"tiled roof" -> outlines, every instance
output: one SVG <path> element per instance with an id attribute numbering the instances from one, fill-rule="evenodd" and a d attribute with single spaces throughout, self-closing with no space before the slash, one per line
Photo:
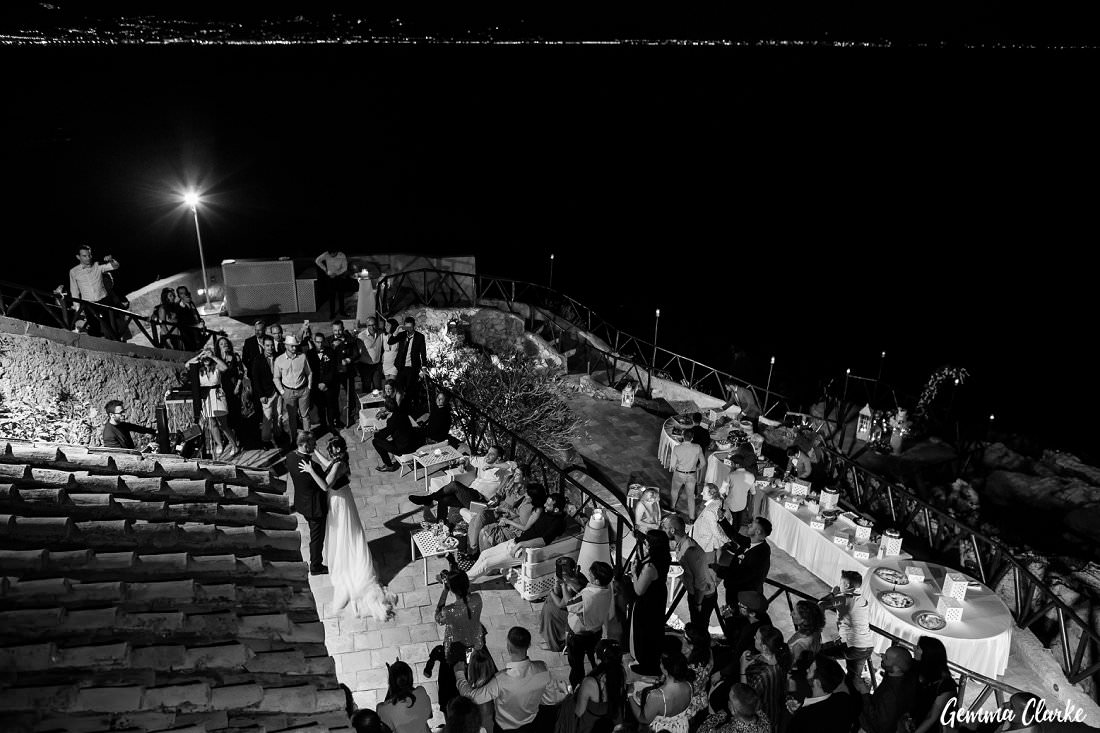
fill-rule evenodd
<path id="1" fill-rule="evenodd" d="M 338 685 L 300 552 L 301 542 L 283 482 L 266 471 L 239 468 L 231 465 L 132 452 L 0 440 L 0 730 L 88 732 L 101 730 L 207 732 L 348 729 L 344 694 Z"/>

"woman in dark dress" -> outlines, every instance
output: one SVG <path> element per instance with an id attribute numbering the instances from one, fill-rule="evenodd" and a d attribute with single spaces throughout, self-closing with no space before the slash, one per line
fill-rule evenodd
<path id="1" fill-rule="evenodd" d="M 236 353 L 232 344 L 227 336 L 219 336 L 216 341 L 215 354 L 229 367 L 222 375 L 222 384 L 225 391 L 228 411 L 227 420 L 229 427 L 234 431 L 239 433 L 241 426 L 242 398 L 245 385 L 245 368 L 240 355 Z"/>
<path id="2" fill-rule="evenodd" d="M 946 649 L 940 640 L 929 636 L 922 636 L 918 639 L 917 652 L 918 686 L 911 717 L 902 720 L 905 728 L 916 733 L 938 733 L 949 729 L 941 724 L 941 714 L 948 701 L 958 694 L 958 686 L 950 674 Z"/>
<path id="3" fill-rule="evenodd" d="M 639 675 L 652 676 L 660 673 L 661 646 L 653 641 L 663 637 L 667 599 L 667 577 L 671 563 L 671 557 L 668 536 L 660 530 L 649 530 L 638 548 L 638 556 L 624 589 L 634 600 L 631 616 L 631 654 L 637 662 L 630 668 Z"/>
<path id="4" fill-rule="evenodd" d="M 446 441 L 453 447 L 458 447 L 459 441 L 450 434 L 452 423 L 452 417 L 450 401 L 446 393 L 438 391 L 431 400 L 428 412 L 421 416 L 416 422 L 423 427 L 426 444 L 440 443 Z"/>

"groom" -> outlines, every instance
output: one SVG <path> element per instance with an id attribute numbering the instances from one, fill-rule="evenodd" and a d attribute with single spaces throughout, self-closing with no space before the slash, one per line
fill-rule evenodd
<path id="1" fill-rule="evenodd" d="M 328 507 L 326 494 L 316 483 L 309 473 L 302 471 L 299 465 L 302 460 L 313 462 L 311 457 L 317 442 L 309 430 L 298 430 L 296 442 L 296 450 L 286 457 L 286 465 L 294 487 L 293 505 L 296 512 L 307 520 L 309 531 L 309 569 L 311 575 L 326 575 L 330 571 L 322 562 L 326 520 Z M 314 464 L 314 468 L 321 474 L 321 469 Z"/>

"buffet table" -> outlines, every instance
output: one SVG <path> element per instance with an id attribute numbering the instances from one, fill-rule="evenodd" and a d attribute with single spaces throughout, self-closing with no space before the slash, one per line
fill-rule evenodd
<path id="1" fill-rule="evenodd" d="M 659 436 L 658 457 L 661 463 L 666 469 L 670 469 L 672 452 L 674 448 L 682 443 L 683 437 L 674 434 L 674 430 L 684 430 L 685 426 L 677 421 L 680 416 L 674 416 L 665 420 Z M 735 421 L 709 431 L 712 440 L 720 443 L 728 439 L 732 430 L 740 430 L 739 423 Z M 710 476 L 710 467 L 708 462 L 707 476 Z"/>
<path id="2" fill-rule="evenodd" d="M 834 544 L 834 537 L 838 531 L 846 529 L 854 531 L 851 526 L 838 520 L 823 530 L 815 530 L 810 526 L 811 512 L 805 505 L 796 512 L 791 512 L 772 496 L 767 496 L 768 517 L 772 524 L 772 532 L 769 538 L 775 545 L 789 554 L 821 580 L 831 586 L 839 584 L 841 572 L 847 570 L 854 571 L 863 575 L 869 568 L 884 563 L 876 558 L 878 548 L 877 544 L 869 544 L 870 560 L 859 560 L 848 547 Z M 900 559 L 905 559 L 910 556 L 904 552 Z"/>
<path id="3" fill-rule="evenodd" d="M 888 558 L 871 563 L 876 567 L 868 569 L 864 577 L 864 594 L 870 605 L 870 624 L 914 644 L 921 635 L 933 636 L 943 642 L 951 661 L 988 677 L 997 678 L 1005 673 L 1010 655 L 1013 621 L 1010 611 L 997 593 L 964 573 L 941 565 Z M 947 572 L 962 574 L 970 582 L 963 601 L 963 620 L 948 621 L 942 629 L 932 630 L 920 626 L 915 620 L 918 614 L 935 610 Z M 901 572 L 907 564 L 922 567 L 925 581 L 895 584 L 880 577 L 874 570 L 881 566 Z M 911 597 L 916 604 L 904 609 L 890 607 L 883 602 L 881 593 L 896 591 Z M 875 652 L 883 653 L 892 643 L 890 638 L 875 634 Z"/>

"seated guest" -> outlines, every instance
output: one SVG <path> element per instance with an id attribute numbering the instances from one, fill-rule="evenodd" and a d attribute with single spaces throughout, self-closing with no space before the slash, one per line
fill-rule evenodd
<path id="1" fill-rule="evenodd" d="M 529 501 L 527 490 L 527 468 L 518 465 L 504 480 L 494 499 L 484 511 L 477 511 L 463 508 L 459 510 L 459 514 L 468 525 L 467 533 L 468 543 L 467 557 L 476 557 L 481 548 L 480 539 L 481 530 L 487 525 L 496 522 L 499 517 L 505 517 L 516 520 L 520 513 L 520 507 Z M 534 506 L 541 508 L 545 500 L 545 493 L 541 501 Z"/>
<path id="2" fill-rule="evenodd" d="M 560 653 L 565 650 L 569 631 L 569 612 L 566 606 L 566 587 L 571 597 L 575 597 L 587 584 L 587 578 L 577 570 L 576 561 L 569 557 L 561 557 L 556 561 L 563 566 L 560 579 L 555 578 L 553 586 L 543 605 L 540 620 L 540 632 L 544 640 L 539 645 L 541 649 Z"/>
<path id="3" fill-rule="evenodd" d="M 660 529 L 662 513 L 659 502 L 659 493 L 656 489 L 650 488 L 645 490 L 634 508 L 634 531 L 644 535 L 647 531 Z"/>
<path id="4" fill-rule="evenodd" d="M 487 502 L 494 497 L 511 467 L 503 460 L 503 449 L 495 445 L 489 448 L 484 457 L 467 457 L 465 461 L 467 466 L 477 470 L 477 476 L 468 487 L 457 480 L 452 481 L 442 488 L 428 495 L 410 495 L 409 499 L 412 503 L 423 506 L 429 506 L 438 501 L 440 518 L 444 517 L 449 506 L 468 508 L 471 501 Z"/>
<path id="5" fill-rule="evenodd" d="M 584 658 L 586 654 L 595 668 L 595 649 L 603 634 L 603 628 L 614 613 L 611 585 L 614 575 L 613 567 L 606 563 L 597 560 L 591 564 L 589 572 L 592 581 L 574 597 L 567 585 L 564 590 L 568 612 L 568 623 L 570 630 L 567 643 L 567 651 L 570 668 L 570 685 L 578 685 L 584 677 Z"/>
<path id="6" fill-rule="evenodd" d="M 459 441 L 450 434 L 452 423 L 452 416 L 450 402 L 446 392 L 438 391 L 430 402 L 429 410 L 416 420 L 424 432 L 425 443 L 432 444 L 446 441 L 453 447 L 458 447 Z"/>
<path id="7" fill-rule="evenodd" d="M 525 500 L 519 504 L 515 511 L 505 510 L 499 514 L 497 521 L 485 526 L 480 530 L 477 547 L 484 550 L 515 538 L 533 526 L 541 516 L 547 498 L 545 489 L 540 484 L 532 484 L 527 487 Z"/>
<path id="8" fill-rule="evenodd" d="M 397 470 L 399 466 L 393 461 L 393 456 L 406 454 L 416 449 L 419 444 L 402 394 L 397 391 L 395 382 L 388 380 L 384 383 L 383 391 L 386 399 L 384 408 L 379 411 L 379 417 L 384 417 L 387 421 L 386 427 L 376 432 L 372 444 L 384 463 L 375 468 L 381 472 L 391 472 Z"/>
<path id="9" fill-rule="evenodd" d="M 853 680 L 854 689 L 861 699 L 862 703 L 859 721 L 862 728 L 867 733 L 895 733 L 903 715 L 909 712 L 915 703 L 916 693 L 916 677 L 912 670 L 913 662 L 911 653 L 905 647 L 891 646 L 883 656 L 881 665 L 884 675 L 873 693 L 861 676 Z"/>
<path id="10" fill-rule="evenodd" d="M 468 572 L 471 581 L 479 578 L 492 570 L 520 565 L 525 548 L 545 547 L 555 541 L 566 530 L 564 512 L 568 500 L 561 493 L 548 496 L 541 515 L 533 525 L 515 538 L 488 549 L 483 550 L 474 565 Z M 447 556 L 453 564 L 455 560 L 453 553 Z"/>
<path id="11" fill-rule="evenodd" d="M 460 695 L 480 704 L 492 702 L 495 708 L 495 723 L 497 728 L 506 731 L 521 729 L 534 722 L 541 704 L 550 702 L 549 692 L 551 678 L 545 662 L 531 660 L 528 655 L 532 635 L 527 629 L 516 626 L 508 630 L 505 659 L 507 660 L 506 669 L 499 672 L 486 685 L 474 690 L 465 678 L 465 662 L 461 660 L 454 665 Z"/>
<path id="12" fill-rule="evenodd" d="M 721 709 L 709 715 L 699 728 L 697 733 L 771 733 L 770 721 L 760 708 L 760 699 L 758 693 L 749 685 L 739 682 L 730 686 L 728 695 Z"/>
<path id="13" fill-rule="evenodd" d="M 121 400 L 111 400 L 106 403 L 104 408 L 107 414 L 108 420 L 104 426 L 102 434 L 102 443 L 103 447 L 134 449 L 135 445 L 130 433 L 134 432 L 151 435 L 156 435 L 156 430 L 124 421 L 122 418 L 126 411 Z"/>
<path id="14" fill-rule="evenodd" d="M 847 733 L 853 728 L 856 712 L 855 703 L 847 693 L 844 683 L 844 670 L 836 661 L 819 653 L 809 667 L 808 676 L 811 691 L 809 695 L 795 711 L 787 727 L 787 733 L 807 733 L 821 731 L 828 733 Z M 892 733 L 897 729 L 890 729 Z"/>

